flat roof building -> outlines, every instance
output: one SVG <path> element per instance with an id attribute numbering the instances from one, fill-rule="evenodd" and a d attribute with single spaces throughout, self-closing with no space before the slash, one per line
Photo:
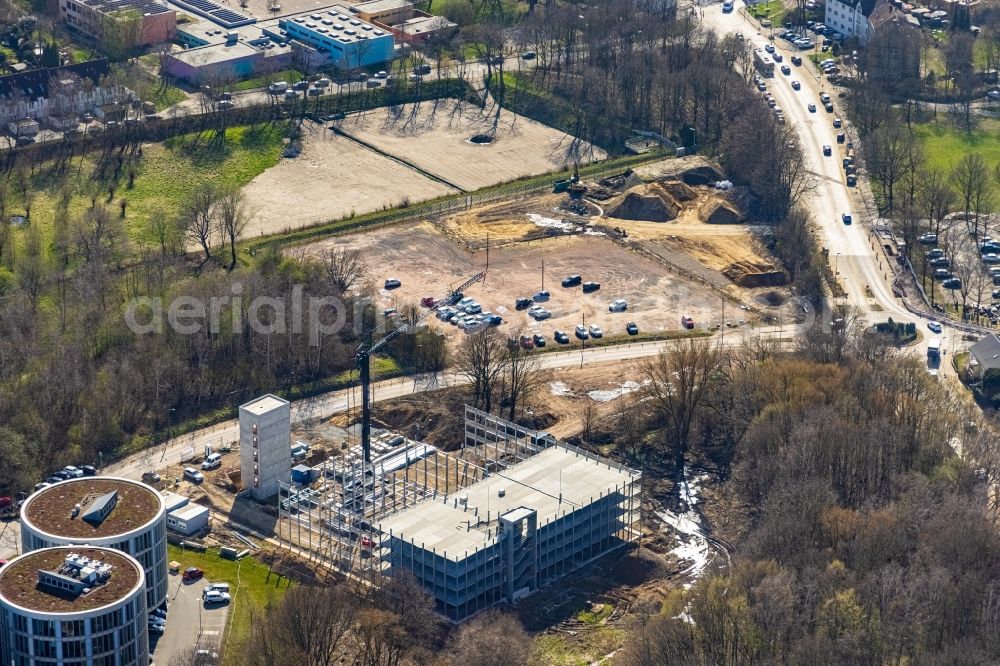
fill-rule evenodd
<path id="1" fill-rule="evenodd" d="M 513 602 L 587 562 L 632 540 L 639 509 L 637 497 L 642 474 L 574 447 L 556 443 L 506 470 L 496 472 L 456 493 L 423 502 L 380 521 L 376 526 L 381 535 L 379 553 L 385 564 L 384 572 L 390 576 L 399 571 L 410 571 L 435 598 L 439 612 L 456 622 L 498 603 Z"/>
<path id="2" fill-rule="evenodd" d="M 109 47 L 125 52 L 136 47 L 168 42 L 174 38 L 176 27 L 176 12 L 165 4 L 154 0 L 58 0 L 60 17 L 68 26 L 89 36 L 96 38 Z"/>
<path id="3" fill-rule="evenodd" d="M 392 25 L 406 21 L 414 16 L 414 4 L 408 0 L 370 0 L 366 2 L 354 4 L 350 8 L 360 19 L 370 22 L 376 21 L 383 24 Z"/>
<path id="4" fill-rule="evenodd" d="M 146 666 L 149 662 L 145 573 L 136 559 L 117 550 L 101 547 L 61 546 L 32 551 L 13 559 L 0 572 L 0 664 L 16 666 L 33 666 L 37 664 L 70 664 L 82 666 Z"/>
<path id="5" fill-rule="evenodd" d="M 344 69 L 354 69 L 385 62 L 392 59 L 394 51 L 394 39 L 390 32 L 358 18 L 346 6 L 334 5 L 327 8 L 279 19 L 279 28 L 285 32 L 289 38 L 301 41 L 313 47 L 325 55 L 331 64 Z"/>
<path id="6" fill-rule="evenodd" d="M 155 490 L 141 482 L 115 477 L 85 477 L 60 482 L 32 494 L 21 506 L 21 541 L 26 552 L 62 545 L 79 545 L 109 547 L 131 555 L 142 564 L 147 592 L 146 605 L 152 609 L 161 605 L 167 598 L 166 512 L 163 497 Z"/>
<path id="7" fill-rule="evenodd" d="M 192 503 L 167 514 L 167 524 L 170 529 L 181 534 L 188 536 L 195 534 L 207 528 L 209 524 L 210 510 L 206 507 Z"/>

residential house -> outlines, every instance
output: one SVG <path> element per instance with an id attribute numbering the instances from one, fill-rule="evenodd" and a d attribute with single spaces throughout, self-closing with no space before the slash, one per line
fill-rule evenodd
<path id="1" fill-rule="evenodd" d="M 63 119 L 77 116 L 96 107 L 111 103 L 119 103 L 134 99 L 134 93 L 123 86 L 108 83 L 109 67 L 107 59 L 99 59 L 61 67 L 37 69 L 0 77 L 0 123 L 5 124 L 26 118 L 44 121 L 52 119 L 61 124 Z"/>

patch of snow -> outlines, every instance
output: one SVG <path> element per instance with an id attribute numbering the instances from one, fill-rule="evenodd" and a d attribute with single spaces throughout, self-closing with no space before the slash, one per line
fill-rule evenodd
<path id="1" fill-rule="evenodd" d="M 577 226 L 559 219 L 549 218 L 533 213 L 529 213 L 527 216 L 531 222 L 540 227 L 548 228 L 552 228 L 564 231 L 575 231 Z"/>
<path id="2" fill-rule="evenodd" d="M 572 396 L 573 394 L 572 390 L 563 382 L 559 381 L 553 381 L 549 383 L 551 394 L 559 396 Z"/>
<path id="3" fill-rule="evenodd" d="M 609 390 L 592 390 L 587 393 L 588 397 L 597 402 L 606 402 L 614 400 L 626 394 L 636 391 L 640 388 L 640 384 L 633 381 L 626 381 L 616 388 Z"/>
<path id="4" fill-rule="evenodd" d="M 665 510 L 657 512 L 657 516 L 673 529 L 677 545 L 669 552 L 689 564 L 682 572 L 690 577 L 690 581 L 684 584 L 684 589 L 689 589 L 705 570 L 713 556 L 714 552 L 706 537 L 701 517 L 696 509 L 701 500 L 700 495 L 701 486 L 708 476 L 689 477 L 685 471 L 680 490 L 681 499 L 688 509 L 680 513 Z"/>
<path id="5" fill-rule="evenodd" d="M 607 235 L 603 232 L 588 228 L 588 229 L 584 231 L 584 235 L 589 236 L 603 236 Z"/>

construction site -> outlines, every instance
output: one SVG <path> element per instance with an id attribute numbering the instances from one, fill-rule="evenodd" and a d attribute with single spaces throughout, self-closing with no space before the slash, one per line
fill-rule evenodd
<path id="1" fill-rule="evenodd" d="M 515 601 L 604 554 L 638 538 L 640 473 L 558 441 L 547 433 L 529 429 L 466 406 L 463 447 L 452 453 L 387 431 L 371 439 L 373 458 L 366 463 L 360 443 L 343 455 L 292 473 L 298 481 L 282 485 L 278 500 L 277 537 L 300 552 L 310 553 L 343 573 L 374 581 L 404 570 L 412 574 L 434 595 L 440 612 L 455 622 L 497 603 Z"/>

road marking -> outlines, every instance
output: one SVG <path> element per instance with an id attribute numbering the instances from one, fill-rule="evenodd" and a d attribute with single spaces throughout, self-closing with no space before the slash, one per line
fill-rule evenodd
<path id="1" fill-rule="evenodd" d="M 206 630 L 201 632 L 202 635 L 207 636 L 212 636 L 217 635 L 221 632 L 218 631 L 210 630 Z"/>

